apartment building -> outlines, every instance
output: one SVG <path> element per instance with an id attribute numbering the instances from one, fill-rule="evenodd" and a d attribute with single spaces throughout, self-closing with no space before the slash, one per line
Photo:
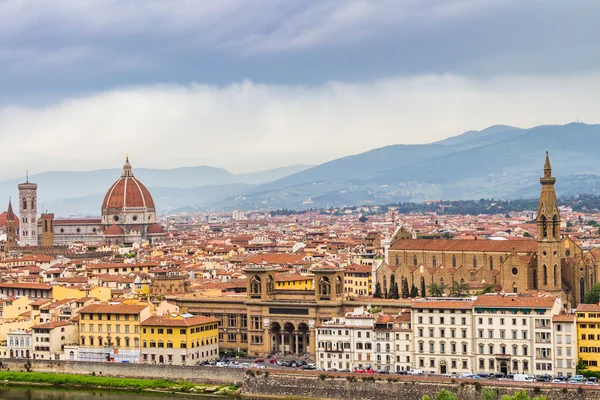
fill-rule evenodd
<path id="1" fill-rule="evenodd" d="M 412 368 L 413 354 L 413 333 L 411 315 L 411 310 L 406 310 L 394 318 L 394 323 L 393 332 L 395 340 L 394 343 L 394 372 L 407 371 Z"/>
<path id="2" fill-rule="evenodd" d="M 74 323 L 67 321 L 60 321 L 56 322 L 50 322 L 38 325 L 32 327 L 33 359 L 52 360 L 60 360 L 66 345 L 72 345 L 77 343 L 77 328 Z"/>
<path id="3" fill-rule="evenodd" d="M 317 366 L 322 369 L 327 370 L 335 369 L 340 370 L 353 370 L 359 368 L 372 368 L 374 315 L 366 311 L 362 306 L 342 317 L 337 317 L 316 327 Z"/>
<path id="4" fill-rule="evenodd" d="M 425 298 L 414 301 L 412 308 L 412 318 L 414 353 L 414 359 L 413 368 L 422 369 L 425 373 L 436 374 L 459 374 L 463 372 L 469 372 L 473 370 L 473 357 L 474 339 L 473 314 L 474 298 Z"/>
<path id="5" fill-rule="evenodd" d="M 575 373 L 577 362 L 577 334 L 575 314 L 572 313 L 556 315 L 552 317 L 554 340 L 554 358 L 555 366 L 554 371 L 556 375 L 569 377 Z"/>
<path id="6" fill-rule="evenodd" d="M 80 338 L 78 354 L 79 360 L 86 361 L 140 362 L 140 322 L 150 317 L 150 306 L 143 304 L 104 304 L 93 304 L 83 308 L 79 311 L 80 317 Z"/>
<path id="7" fill-rule="evenodd" d="M 578 344 L 578 356 L 589 369 L 593 371 L 600 371 L 600 305 L 596 304 L 580 304 L 576 310 L 576 317 Z"/>

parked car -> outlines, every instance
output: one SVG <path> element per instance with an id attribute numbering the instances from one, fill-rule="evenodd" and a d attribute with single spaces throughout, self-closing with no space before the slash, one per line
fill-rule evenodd
<path id="1" fill-rule="evenodd" d="M 407 372 L 409 371 L 404 370 L 403 370 L 396 371 L 396 374 L 401 375 L 407 375 Z"/>
<path id="2" fill-rule="evenodd" d="M 415 369 L 408 371 L 407 375 L 423 375 L 423 371 L 420 369 Z"/>
<path id="3" fill-rule="evenodd" d="M 269 362 L 271 364 L 277 364 L 277 360 L 275 359 L 270 359 Z"/>
<path id="4" fill-rule="evenodd" d="M 514 381 L 523 382 L 535 382 L 535 377 L 534 379 L 533 375 L 525 374 L 514 374 Z"/>
<path id="5" fill-rule="evenodd" d="M 256 363 L 263 363 L 265 360 L 263 358 L 259 358 L 254 361 Z"/>
<path id="6" fill-rule="evenodd" d="M 552 379 L 553 378 L 549 375 L 539 375 L 536 377 L 536 381 L 539 382 L 550 382 Z"/>

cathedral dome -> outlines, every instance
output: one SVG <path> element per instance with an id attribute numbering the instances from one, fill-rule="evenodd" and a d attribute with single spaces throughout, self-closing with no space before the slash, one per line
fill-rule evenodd
<path id="1" fill-rule="evenodd" d="M 141 208 L 154 209 L 155 205 L 151 195 L 149 191 L 139 180 L 135 178 L 131 170 L 131 166 L 127 157 L 122 175 L 110 188 L 106 194 L 102 206 L 102 210 L 130 208 Z"/>
<path id="2" fill-rule="evenodd" d="M 104 232 L 104 234 L 107 236 L 113 236 L 124 235 L 124 232 L 122 228 L 117 225 L 110 225 Z"/>
<path id="3" fill-rule="evenodd" d="M 5 228 L 6 226 L 6 222 L 8 213 L 6 211 L 0 214 L 0 228 Z M 15 223 L 15 226 L 18 230 L 20 226 L 20 220 L 18 216 L 17 215 L 13 215 Z"/>

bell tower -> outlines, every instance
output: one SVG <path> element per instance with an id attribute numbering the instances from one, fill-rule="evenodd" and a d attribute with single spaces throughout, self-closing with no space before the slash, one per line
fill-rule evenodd
<path id="1" fill-rule="evenodd" d="M 17 240 L 16 242 L 17 234 L 16 225 L 15 221 L 15 217 L 10 199 L 9 200 L 8 208 L 6 218 L 6 235 L 5 252 L 7 253 L 13 250 L 17 247 Z"/>
<path id="2" fill-rule="evenodd" d="M 561 260 L 560 214 L 559 212 L 557 199 L 554 187 L 556 180 L 552 175 L 552 170 L 548 153 L 547 151 L 544 167 L 544 174 L 540 181 L 542 185 L 537 214 L 537 232 L 538 250 L 537 283 L 532 287 L 546 291 L 562 291 Z"/>
<path id="3" fill-rule="evenodd" d="M 42 236 L 41 239 L 41 245 L 43 246 L 50 247 L 54 246 L 54 228 L 53 224 L 54 220 L 54 213 L 41 213 Z"/>
<path id="4" fill-rule="evenodd" d="M 20 245 L 38 246 L 37 216 L 37 184 L 29 182 L 27 173 L 26 182 L 18 185 L 19 199 L 19 214 L 21 218 L 20 229 Z"/>

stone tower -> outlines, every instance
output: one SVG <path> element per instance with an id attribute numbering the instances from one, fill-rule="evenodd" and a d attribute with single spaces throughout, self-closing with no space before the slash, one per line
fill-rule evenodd
<path id="1" fill-rule="evenodd" d="M 535 289 L 547 291 L 561 291 L 562 286 L 561 265 L 561 253 L 560 217 L 554 185 L 556 180 L 552 175 L 552 170 L 548 154 L 547 152 L 544 167 L 544 176 L 539 180 L 542 185 L 537 214 L 537 226 L 538 258 L 537 269 L 534 279 L 537 278 L 537 282 L 533 282 Z"/>
<path id="2" fill-rule="evenodd" d="M 52 213 L 41 213 L 41 226 L 42 230 L 41 239 L 41 245 L 44 246 L 50 247 L 54 246 L 54 226 L 53 228 L 54 214 Z"/>
<path id="3" fill-rule="evenodd" d="M 19 212 L 21 219 L 20 239 L 21 238 L 20 244 L 23 245 L 38 246 L 37 217 L 37 184 L 28 182 L 28 176 L 26 182 L 18 185 L 19 195 Z"/>
<path id="4" fill-rule="evenodd" d="M 8 208 L 6 218 L 6 236 L 5 253 L 14 250 L 17 246 L 17 240 L 16 242 L 17 233 L 15 219 L 15 217 L 10 199 L 9 200 Z"/>

